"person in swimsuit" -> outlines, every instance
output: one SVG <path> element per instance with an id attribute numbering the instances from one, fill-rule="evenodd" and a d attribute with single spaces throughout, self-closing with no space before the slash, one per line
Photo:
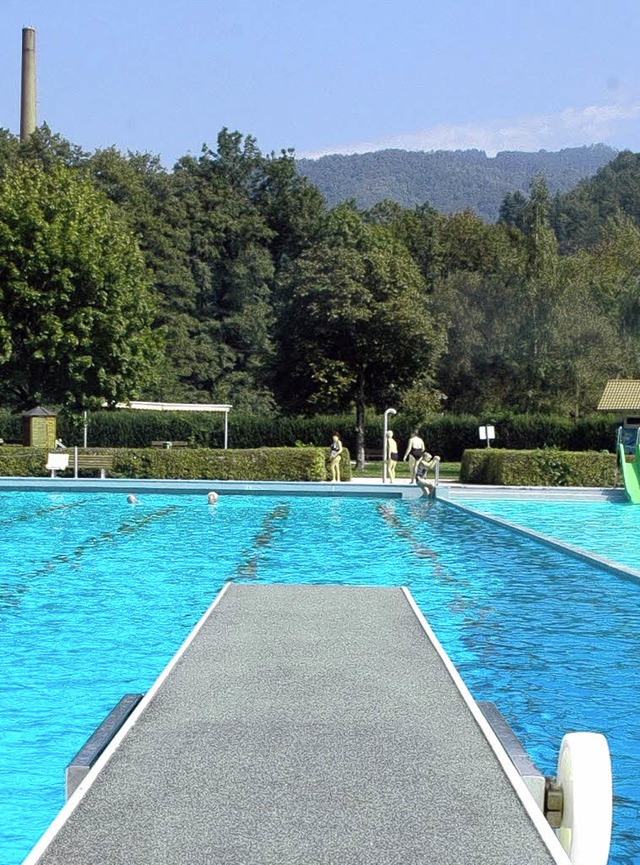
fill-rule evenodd
<path id="1" fill-rule="evenodd" d="M 387 471 L 390 483 L 394 483 L 397 463 L 399 459 L 398 446 L 396 440 L 395 442 L 393 431 L 389 430 L 387 433 L 386 446 L 386 461 Z"/>
<path id="2" fill-rule="evenodd" d="M 434 497 L 437 483 L 437 475 L 432 482 L 428 480 L 428 469 L 433 467 L 440 462 L 440 456 L 433 456 L 426 451 L 417 463 L 416 468 L 416 481 L 425 496 L 430 497 Z"/>
<path id="3" fill-rule="evenodd" d="M 342 443 L 337 432 L 335 432 L 332 437 L 332 443 L 330 448 L 329 463 L 331 471 L 331 478 L 333 482 L 340 482 L 340 464 L 343 447 Z"/>
<path id="4" fill-rule="evenodd" d="M 418 429 L 414 429 L 411 434 L 404 457 L 404 461 L 408 461 L 410 470 L 410 483 L 416 482 L 416 469 L 418 461 L 421 459 L 426 450 L 424 440 L 418 435 Z"/>

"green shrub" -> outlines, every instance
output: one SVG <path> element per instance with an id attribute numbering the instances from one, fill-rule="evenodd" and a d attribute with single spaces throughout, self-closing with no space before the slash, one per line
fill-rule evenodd
<path id="1" fill-rule="evenodd" d="M 495 446 L 507 449 L 529 449 L 553 447 L 568 451 L 615 450 L 616 425 L 613 416 L 596 415 L 573 422 L 565 418 L 546 415 L 514 415 L 506 414 L 487 417 L 445 414 L 422 426 L 421 432 L 429 451 L 448 461 L 459 461 L 464 451 L 479 446 L 478 426 L 490 422 L 496 429 Z M 148 448 L 153 440 L 173 440 L 186 441 L 197 447 L 220 449 L 224 446 L 224 420 L 221 414 L 190 412 L 159 412 L 130 410 L 104 411 L 89 413 L 88 440 L 91 446 L 119 448 Z M 228 419 L 229 444 L 235 449 L 306 445 L 329 447 L 333 431 L 338 431 L 344 445 L 352 454 L 356 454 L 355 414 L 321 415 L 310 418 L 295 416 L 264 416 L 245 414 L 231 410 Z M 79 415 L 71 416 L 58 412 L 58 434 L 66 444 L 80 444 L 82 440 L 82 422 Z M 383 416 L 368 412 L 365 421 L 365 448 L 380 449 L 383 443 Z M 0 437 L 8 441 L 21 441 L 21 416 L 1 409 L 0 414 Z M 389 419 L 402 452 L 411 432 L 410 418 L 399 414 Z"/>
<path id="2" fill-rule="evenodd" d="M 89 453 L 111 453 L 114 458 L 113 469 L 107 474 L 111 477 L 150 479 L 198 479 L 264 481 L 320 481 L 328 479 L 328 448 L 305 447 L 301 448 L 268 448 L 237 450 L 217 450 L 201 448 L 160 449 L 156 448 L 139 449 L 123 448 L 112 449 L 90 448 Z M 49 473 L 45 468 L 48 452 L 42 449 L 6 446 L 0 447 L 0 476 L 46 477 Z M 341 466 L 343 481 L 351 478 L 351 468 L 347 452 Z M 68 477 L 73 473 L 73 454 L 70 455 L 70 469 L 60 475 Z M 80 476 L 96 477 L 97 470 L 80 471 Z"/>
<path id="3" fill-rule="evenodd" d="M 477 483 L 493 485 L 530 486 L 582 486 L 613 487 L 617 482 L 616 455 L 605 452 L 586 452 L 562 451 L 556 448 L 548 448 L 533 450 L 485 449 L 466 450 L 461 460 L 460 481 L 464 483 Z"/>

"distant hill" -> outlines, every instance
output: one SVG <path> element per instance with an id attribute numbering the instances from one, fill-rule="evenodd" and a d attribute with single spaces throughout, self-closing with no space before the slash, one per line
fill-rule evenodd
<path id="1" fill-rule="evenodd" d="M 583 180 L 567 193 L 557 196 L 552 209 L 552 221 L 563 251 L 592 246 L 596 242 L 603 226 L 608 218 L 619 211 L 633 218 L 636 224 L 640 226 L 640 153 L 622 151 L 591 178 Z"/>
<path id="2" fill-rule="evenodd" d="M 490 158 L 481 150 L 417 152 L 391 149 L 356 155 L 329 155 L 314 159 L 297 159 L 298 170 L 320 189 L 330 207 L 352 198 L 361 208 L 368 208 L 385 199 L 391 199 L 406 207 L 412 207 L 427 202 L 441 212 L 453 212 L 471 208 L 489 222 L 497 219 L 500 205 L 506 193 L 519 191 L 528 196 L 531 180 L 537 174 L 545 175 L 551 194 L 568 191 L 580 181 L 593 175 L 616 156 L 616 150 L 602 144 L 550 152 L 542 150 L 535 153 L 504 151 Z"/>

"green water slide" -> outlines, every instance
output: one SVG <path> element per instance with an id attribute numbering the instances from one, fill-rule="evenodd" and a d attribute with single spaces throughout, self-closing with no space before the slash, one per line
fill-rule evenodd
<path id="1" fill-rule="evenodd" d="M 626 493 L 632 504 L 640 504 L 640 443 L 636 443 L 635 452 L 635 462 L 625 462 L 625 448 L 622 442 L 618 444 L 618 454 Z"/>

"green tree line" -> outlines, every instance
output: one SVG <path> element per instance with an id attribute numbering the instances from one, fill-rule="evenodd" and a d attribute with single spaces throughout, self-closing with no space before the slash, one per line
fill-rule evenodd
<path id="1" fill-rule="evenodd" d="M 348 202 L 328 208 L 319 192 L 298 172 L 292 151 L 263 155 L 252 137 L 222 129 L 215 147 L 204 146 L 199 156 L 186 155 L 169 171 L 152 154 L 122 153 L 113 148 L 87 153 L 43 127 L 22 144 L 7 132 L 0 134 L 0 392 L 4 405 L 22 407 L 41 400 L 78 407 L 136 397 L 159 400 L 229 402 L 242 411 L 264 414 L 311 414 L 355 410 L 358 447 L 362 447 L 365 410 L 394 406 L 419 422 L 441 410 L 485 416 L 501 411 L 554 413 L 575 418 L 593 410 L 607 377 L 640 377 L 640 233 L 631 193 L 639 185 L 640 169 L 633 154 L 622 154 L 604 169 L 610 182 L 586 181 L 566 197 L 551 197 L 543 179 L 536 178 L 527 197 L 518 191 L 505 196 L 497 223 L 487 223 L 470 211 L 444 215 L 426 203 L 409 209 L 386 200 L 365 211 Z M 617 164 L 624 177 L 612 193 Z"/>

